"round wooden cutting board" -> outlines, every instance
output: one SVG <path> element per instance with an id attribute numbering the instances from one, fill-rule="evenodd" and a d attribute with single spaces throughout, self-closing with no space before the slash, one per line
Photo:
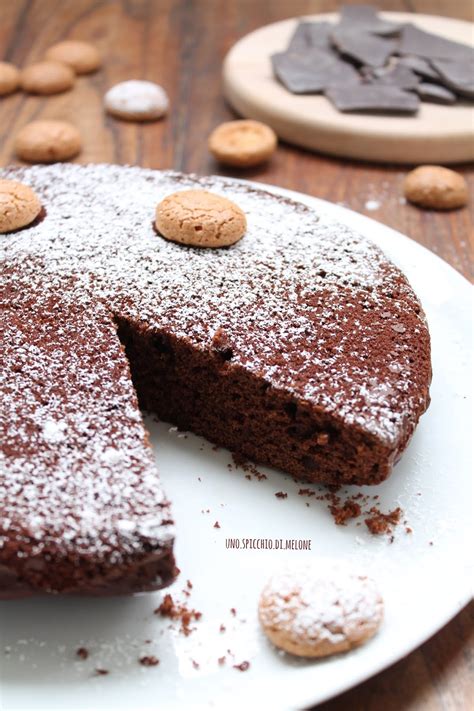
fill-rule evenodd
<path id="1" fill-rule="evenodd" d="M 339 113 L 323 95 L 295 95 L 286 90 L 273 76 L 270 55 L 285 49 L 299 19 L 337 22 L 337 14 L 322 14 L 287 20 L 262 27 L 237 42 L 226 56 L 223 67 L 224 92 L 227 99 L 236 111 L 244 117 L 260 120 L 272 126 L 280 138 L 306 148 L 338 156 L 372 161 L 398 163 L 454 163 L 474 160 L 474 107 L 466 101 L 452 107 L 422 102 L 416 116 L 389 116 Z M 387 12 L 380 15 L 384 18 L 396 22 L 411 22 L 421 29 L 467 44 L 474 44 L 474 27 L 472 23 L 435 16 Z"/>

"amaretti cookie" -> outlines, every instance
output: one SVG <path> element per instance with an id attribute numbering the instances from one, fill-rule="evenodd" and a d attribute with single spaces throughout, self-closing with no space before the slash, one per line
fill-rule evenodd
<path id="1" fill-rule="evenodd" d="M 28 162 L 35 163 L 48 163 L 64 161 L 73 158 L 80 152 L 82 145 L 81 137 L 77 128 L 68 122 L 52 120 L 38 120 L 25 125 L 19 132 L 15 139 L 15 150 L 18 157 Z"/>
<path id="2" fill-rule="evenodd" d="M 242 238 L 246 229 L 246 217 L 242 210 L 233 202 L 219 195 L 203 190 L 188 190 L 174 193 L 166 198 L 157 206 L 155 224 L 158 231 L 166 238 L 176 242 L 199 247 L 218 248 L 232 245 Z"/>
<path id="3" fill-rule="evenodd" d="M 273 575 L 264 587 L 259 600 L 259 620 L 266 635 L 275 646 L 291 654 L 304 657 L 324 657 L 347 651 L 363 644 L 376 633 L 383 619 L 383 599 L 374 581 L 365 575 L 346 570 L 339 565 L 333 566 L 315 561 L 308 563 L 302 563 L 287 567 Z"/>
<path id="4" fill-rule="evenodd" d="M 122 119 L 136 122 L 157 120 L 167 113 L 169 106 L 168 96 L 162 87 L 152 82 L 140 80 L 129 80 L 117 84 L 108 90 L 104 98 L 105 107 L 108 113 Z"/>
<path id="5" fill-rule="evenodd" d="M 4 180 L 0 179 L 0 233 L 12 232 L 32 223 L 37 218 L 41 211 L 41 203 L 34 191 L 27 185 L 13 180 Z"/>
<path id="6" fill-rule="evenodd" d="M 404 193 L 407 200 L 422 207 L 438 210 L 448 210 L 462 207 L 468 203 L 468 189 L 467 184 L 463 176 L 455 171 L 441 166 L 431 165 L 425 165 L 412 170 L 406 177 L 404 183 Z"/>
<path id="7" fill-rule="evenodd" d="M 211 134 L 208 143 L 210 151 L 219 162 L 227 165 L 244 168 L 258 165 L 270 159 L 277 146 L 277 137 L 272 128 L 263 123 L 253 120 L 235 120 L 220 124 Z"/>
<path id="8" fill-rule="evenodd" d="M 21 73 L 21 85 L 24 91 L 34 94 L 45 95 L 50 95 L 64 92 L 69 90 L 74 86 L 75 76 L 71 68 L 65 64 L 55 61 L 50 60 L 38 62 L 24 68 Z"/>
<path id="9" fill-rule="evenodd" d="M 47 50 L 46 55 L 46 59 L 53 61 L 60 62 L 69 66 L 78 75 L 93 73 L 101 66 L 101 55 L 95 46 L 87 42 L 75 40 L 64 40 L 54 45 Z"/>
<path id="10" fill-rule="evenodd" d="M 16 66 L 8 62 L 0 62 L 0 96 L 5 96 L 16 91 L 20 83 L 20 73 Z"/>

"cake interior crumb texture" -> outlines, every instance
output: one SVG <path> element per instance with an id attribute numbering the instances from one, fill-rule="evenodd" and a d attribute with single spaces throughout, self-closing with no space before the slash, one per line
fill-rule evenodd
<path id="1" fill-rule="evenodd" d="M 428 404 L 431 374 L 429 333 L 420 303 L 403 274 L 372 243 L 299 203 L 231 181 L 108 165 L 56 165 L 2 170 L 0 176 L 30 184 L 43 201 L 44 213 L 33 226 L 2 237 L 4 358 L 1 377 L 4 403 L 2 418 L 3 461 L 0 476 L 0 598 L 46 592 L 105 594 L 152 590 L 168 585 L 176 574 L 173 556 L 174 528 L 168 500 L 162 491 L 139 407 L 249 459 L 268 464 L 301 479 L 329 484 L 374 484 L 384 480 L 403 451 Z M 235 201 L 246 213 L 249 228 L 242 240 L 228 248 L 211 250 L 182 246 L 159 237 L 152 226 L 156 204 L 173 191 L 195 188 L 210 190 Z"/>

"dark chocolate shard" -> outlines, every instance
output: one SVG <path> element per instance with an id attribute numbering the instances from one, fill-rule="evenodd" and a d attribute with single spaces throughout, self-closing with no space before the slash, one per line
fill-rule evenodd
<path id="1" fill-rule="evenodd" d="M 306 25 L 306 32 L 310 46 L 329 50 L 331 47 L 331 41 L 330 37 L 332 32 L 334 29 L 334 25 L 327 22 L 308 22 Z"/>
<path id="2" fill-rule="evenodd" d="M 287 51 L 294 50 L 303 50 L 309 47 L 309 40 L 307 32 L 307 26 L 309 23 L 301 21 L 297 25 L 290 39 L 288 44 Z"/>
<path id="3" fill-rule="evenodd" d="M 441 83 L 459 94 L 470 98 L 474 98 L 474 62 L 449 60 L 440 60 L 436 59 L 431 61 L 432 66 L 438 72 Z"/>
<path id="4" fill-rule="evenodd" d="M 396 64 L 388 68 L 378 69 L 373 70 L 373 74 L 369 81 L 370 84 L 378 85 L 393 86 L 408 90 L 413 89 L 420 83 L 420 77 L 411 70 L 412 69 Z"/>
<path id="5" fill-rule="evenodd" d="M 428 59 L 446 59 L 473 62 L 474 50 L 467 45 L 452 41 L 431 33 L 426 32 L 411 24 L 407 24 L 402 29 L 400 38 L 399 53 L 419 56 Z"/>
<path id="6" fill-rule="evenodd" d="M 369 5 L 353 5 L 349 6 L 343 6 L 340 11 L 340 25 L 345 27 L 363 29 L 371 33 L 383 36 L 388 36 L 397 34 L 401 29 L 403 25 L 385 20 L 379 17 L 375 8 Z"/>
<path id="7" fill-rule="evenodd" d="M 395 51 L 397 47 L 397 41 L 395 40 L 375 36 L 365 31 L 356 31 L 348 29 L 338 28 L 333 31 L 332 36 L 333 43 L 342 54 L 351 58 L 362 65 L 367 65 L 373 67 L 379 67 L 384 66 L 389 58 Z"/>
<path id="8" fill-rule="evenodd" d="M 415 113 L 419 106 L 419 97 L 412 92 L 405 91 L 394 86 L 374 85 L 365 84 L 358 86 L 346 86 L 332 87 L 324 92 L 339 111 L 346 112 L 367 112 L 411 114 Z"/>
<path id="9" fill-rule="evenodd" d="M 456 102 L 456 95 L 448 89 L 440 85 L 429 82 L 421 82 L 415 89 L 416 92 L 423 101 L 431 103 L 437 103 L 451 105 Z"/>
<path id="10" fill-rule="evenodd" d="M 298 52 L 283 52 L 274 54 L 271 58 L 274 74 L 279 80 L 290 92 L 298 94 L 308 94 L 319 93 L 329 86 L 343 84 L 355 84 L 360 82 L 360 76 L 353 66 L 340 60 L 335 54 L 314 47 L 302 53 Z"/>
<path id="11" fill-rule="evenodd" d="M 410 55 L 400 56 L 398 63 L 402 66 L 406 67 L 423 77 L 431 79 L 439 80 L 439 75 L 433 68 L 429 62 L 421 57 Z"/>
<path id="12" fill-rule="evenodd" d="M 291 37 L 286 51 L 303 52 L 311 47 L 315 47 L 332 51 L 330 35 L 334 28 L 333 24 L 326 22 L 311 22 L 301 21 L 296 27 L 295 31 Z"/>

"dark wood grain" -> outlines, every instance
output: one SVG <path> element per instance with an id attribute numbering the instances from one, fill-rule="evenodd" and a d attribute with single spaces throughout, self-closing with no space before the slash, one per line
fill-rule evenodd
<path id="1" fill-rule="evenodd" d="M 45 99 L 19 94 L 0 100 L 0 166 L 15 162 L 12 143 L 19 128 L 36 117 L 58 118 L 73 121 L 84 135 L 84 150 L 77 162 L 111 162 L 207 173 L 224 173 L 291 188 L 346 205 L 404 233 L 435 252 L 468 278 L 472 276 L 472 201 L 474 178 L 472 166 L 459 166 L 471 186 L 471 207 L 448 213 L 424 211 L 402 202 L 402 181 L 408 169 L 400 166 L 385 166 L 335 159 L 307 152 L 282 144 L 270 165 L 242 172 L 223 171 L 210 157 L 205 141 L 215 124 L 234 116 L 221 97 L 220 66 L 225 53 L 238 38 L 261 25 L 293 16 L 336 10 L 336 0 L 127 0 L 112 2 L 92 0 L 0 0 L 0 57 L 21 66 L 42 57 L 46 48 L 60 39 L 71 37 L 89 40 L 100 46 L 106 60 L 103 70 L 94 76 L 80 78 L 73 92 Z M 464 711 L 472 706 L 472 654 L 473 606 L 469 607 L 422 647 L 396 665 L 344 695 L 318 707 L 327 711 L 360 710 L 369 711 Z M 104 115 L 101 100 L 106 89 L 118 81 L 130 78 L 146 78 L 164 85 L 170 96 L 172 108 L 168 119 L 142 126 L 115 120 Z M 445 15 L 472 20 L 474 4 L 469 0 L 380 0 L 377 4 L 382 9 Z M 379 203 L 378 210 L 367 210 L 368 201 Z"/>

